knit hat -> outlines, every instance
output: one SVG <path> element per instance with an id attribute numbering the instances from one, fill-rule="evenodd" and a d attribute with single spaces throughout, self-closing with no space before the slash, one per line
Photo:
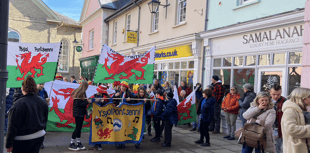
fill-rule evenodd
<path id="1" fill-rule="evenodd" d="M 155 94 L 158 94 L 162 96 L 163 95 L 163 91 L 160 89 L 159 89 L 155 91 Z"/>
<path id="2" fill-rule="evenodd" d="M 213 80 L 217 81 L 219 80 L 219 77 L 216 75 L 215 75 L 211 77 L 213 78 L 211 79 L 215 79 Z"/>
<path id="3" fill-rule="evenodd" d="M 125 81 L 122 81 L 120 85 L 124 86 L 128 88 L 129 88 L 129 84 Z"/>
<path id="4" fill-rule="evenodd" d="M 91 85 L 92 85 L 93 82 L 92 81 L 88 81 L 88 84 Z"/>
<path id="5" fill-rule="evenodd" d="M 60 73 L 57 73 L 55 79 L 59 79 L 57 78 L 63 79 L 63 78 Z"/>
<path id="6" fill-rule="evenodd" d="M 169 92 L 167 95 L 167 96 L 169 99 L 173 99 L 174 96 L 173 92 Z"/>
<path id="7" fill-rule="evenodd" d="M 96 90 L 101 93 L 107 93 L 107 87 L 103 85 L 99 85 L 101 86 L 98 86 Z"/>

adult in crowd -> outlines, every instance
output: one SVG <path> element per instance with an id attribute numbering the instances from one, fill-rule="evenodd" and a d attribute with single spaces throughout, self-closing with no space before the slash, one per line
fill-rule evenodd
<path id="1" fill-rule="evenodd" d="M 196 99 L 195 103 L 196 105 L 197 118 L 197 122 L 192 122 L 193 128 L 189 131 L 197 131 L 195 130 L 199 131 L 200 127 L 200 115 L 198 115 L 198 109 L 201 101 L 199 101 L 203 98 L 202 93 L 202 88 L 200 83 L 197 83 L 196 86 L 196 88 L 198 88 L 195 93 Z M 197 125 L 198 123 L 198 127 Z"/>
<path id="2" fill-rule="evenodd" d="M 216 100 L 213 96 L 212 98 L 212 90 L 208 89 L 207 89 L 202 92 L 203 96 L 201 107 L 201 113 L 200 134 L 200 140 L 194 142 L 201 145 L 202 146 L 210 146 L 210 142 L 209 129 L 208 130 L 210 122 L 213 120 L 214 112 L 214 106 L 216 102 Z M 205 143 L 204 144 L 204 139 L 206 139 Z"/>
<path id="3" fill-rule="evenodd" d="M 276 153 L 281 153 L 282 151 L 282 147 L 283 141 L 282 137 L 281 124 L 281 120 L 283 115 L 282 108 L 283 105 L 286 100 L 287 99 L 281 96 L 282 90 L 280 85 L 276 84 L 277 85 L 272 86 L 270 92 L 271 99 L 274 104 L 274 108 L 276 112 L 276 120 L 273 127 L 274 129 L 274 136 L 276 144 L 275 149 L 276 149 Z"/>
<path id="4" fill-rule="evenodd" d="M 70 79 L 71 79 L 70 82 L 73 83 L 77 83 L 75 76 L 71 76 Z"/>
<path id="5" fill-rule="evenodd" d="M 81 132 L 83 124 L 84 118 L 84 117 L 87 113 L 87 106 L 89 103 L 86 96 L 86 91 L 88 88 L 88 83 L 84 81 L 82 82 L 81 82 L 80 86 L 72 92 L 72 97 L 74 98 L 73 105 L 73 117 L 75 117 L 76 128 L 72 134 L 72 136 L 71 141 L 69 146 L 69 150 L 75 150 L 73 151 L 80 150 L 85 150 L 86 148 L 82 145 L 81 140 Z M 76 142 L 77 144 L 77 145 L 75 144 Z"/>
<path id="6" fill-rule="evenodd" d="M 256 123 L 265 127 L 267 145 L 265 150 L 264 151 L 269 152 L 275 152 L 275 148 L 273 134 L 273 125 L 275 121 L 275 115 L 276 113 L 274 109 L 274 105 L 272 101 L 271 100 L 269 93 L 265 92 L 260 92 L 251 104 L 250 103 L 251 107 L 243 114 L 244 120 L 245 118 L 249 124 L 253 118 L 256 118 L 255 123 Z M 250 147 L 245 144 L 243 144 L 242 153 L 252 153 L 252 152 L 254 148 Z M 255 148 L 255 153 L 260 153 L 264 150 L 261 150 L 257 148 Z"/>
<path id="7" fill-rule="evenodd" d="M 181 81 L 181 86 L 178 87 L 178 94 L 180 95 L 182 90 L 185 90 L 186 94 L 185 95 L 186 98 L 192 91 L 190 87 L 188 87 L 188 86 L 186 82 L 187 81 Z"/>
<path id="8" fill-rule="evenodd" d="M 7 88 L 6 91 L 6 105 L 5 120 L 5 124 L 4 131 L 5 135 L 7 133 L 8 119 L 8 112 L 11 107 L 12 107 L 13 103 L 13 98 L 14 100 L 13 96 L 14 92 L 14 88 Z"/>
<path id="9" fill-rule="evenodd" d="M 152 87 L 155 88 L 151 90 L 157 91 L 158 90 L 162 90 L 163 93 L 164 91 L 164 89 L 160 84 L 158 79 L 155 79 L 154 84 Z"/>
<path id="10" fill-rule="evenodd" d="M 256 96 L 256 93 L 254 93 L 254 88 L 252 84 L 248 83 L 247 83 L 243 85 L 243 89 L 244 93 L 243 98 L 239 99 L 238 102 L 241 109 L 240 109 L 239 113 L 239 117 L 241 120 L 244 126 L 245 122 L 246 124 L 246 119 L 243 118 L 243 113 L 247 111 L 247 110 L 250 106 L 251 102 L 252 103 Z"/>
<path id="11" fill-rule="evenodd" d="M 48 95 L 44 87 L 44 83 L 40 84 L 37 84 L 38 94 L 38 95 L 46 101 L 49 106 L 50 104 L 50 98 L 49 100 Z"/>
<path id="12" fill-rule="evenodd" d="M 165 111 L 163 113 L 163 120 L 165 123 L 165 139 L 163 144 L 162 142 L 162 147 L 171 147 L 172 135 L 172 129 L 174 124 L 177 124 L 178 120 L 177 106 L 177 102 L 174 98 L 173 100 L 174 94 L 172 92 L 168 92 L 166 98 L 167 102 Z"/>
<path id="13" fill-rule="evenodd" d="M 63 81 L 65 82 L 69 82 L 68 78 L 67 77 L 63 77 Z"/>
<path id="14" fill-rule="evenodd" d="M 283 109 L 282 107 L 283 114 L 281 122 L 282 133 L 283 143 L 283 152 L 286 153 L 307 153 L 309 152 L 310 134 L 310 123 L 309 121 L 310 117 L 308 114 L 307 109 L 310 105 L 310 90 L 306 88 L 297 88 L 292 91 L 292 92 L 288 100 L 283 104 Z"/>
<path id="15" fill-rule="evenodd" d="M 179 95 L 179 102 L 181 103 L 186 97 L 186 91 L 184 90 L 182 90 Z"/>
<path id="16" fill-rule="evenodd" d="M 63 79 L 63 78 L 60 73 L 57 73 L 55 77 L 55 81 L 56 80 L 62 81 Z"/>
<path id="17" fill-rule="evenodd" d="M 225 117 L 227 125 L 228 131 L 228 135 L 223 138 L 227 138 L 229 140 L 235 140 L 235 134 L 234 134 L 236 130 L 236 121 L 238 116 L 239 108 L 238 99 L 240 99 L 240 95 L 239 95 L 236 87 L 234 86 L 230 88 L 230 93 L 227 94 L 222 104 L 222 109 L 225 113 Z"/>
<path id="18" fill-rule="evenodd" d="M 22 83 L 22 87 L 21 89 L 23 96 L 19 97 L 19 98 L 13 105 L 9 111 L 8 115 L 9 117 L 9 122 L 8 131 L 6 139 L 6 144 L 7 152 L 20 153 L 28 152 L 35 153 L 39 153 L 40 147 L 43 142 L 45 133 L 44 129 L 46 126 L 48 114 L 48 105 L 43 99 L 36 95 L 37 91 L 37 87 L 34 79 L 29 75 Z"/>
<path id="19" fill-rule="evenodd" d="M 212 77 L 212 83 L 214 84 L 213 91 L 213 96 L 215 97 L 216 101 L 215 105 L 214 106 L 214 117 L 210 124 L 210 131 L 213 131 L 213 134 L 217 134 L 220 133 L 221 114 L 221 110 L 222 102 L 224 95 L 224 88 L 222 84 L 223 83 L 218 82 L 219 78 L 219 77 L 215 75 L 213 76 Z"/>
<path id="20" fill-rule="evenodd" d="M 199 106 L 198 107 L 197 114 L 199 117 L 199 123 L 201 120 L 201 108 L 202 100 L 205 98 L 201 97 L 200 100 Z M 211 85 L 207 85 L 206 89 L 204 90 L 209 89 L 212 91 L 213 91 L 213 86 Z M 198 128 L 200 129 L 201 125 L 201 122 L 200 125 Z"/>
<path id="21" fill-rule="evenodd" d="M 169 94 L 167 93 L 172 92 L 172 88 L 170 82 L 166 81 L 164 87 L 164 93 Z"/>
<path id="22" fill-rule="evenodd" d="M 164 102 L 163 91 L 159 89 L 155 91 L 156 100 L 153 104 L 152 108 L 151 109 L 153 116 L 153 120 L 155 131 L 155 137 L 151 139 L 151 142 L 160 142 L 160 136 L 162 132 L 161 131 L 160 123 L 162 119 L 162 117 Z"/>

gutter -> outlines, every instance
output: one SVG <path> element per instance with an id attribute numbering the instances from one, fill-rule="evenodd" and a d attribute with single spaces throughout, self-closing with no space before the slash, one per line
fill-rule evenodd
<path id="1" fill-rule="evenodd" d="M 139 47 L 139 43 L 140 33 L 140 16 L 141 10 L 141 6 L 139 6 L 135 1 L 134 4 L 139 7 L 138 18 L 138 25 L 137 38 L 137 47 Z"/>
<path id="2" fill-rule="evenodd" d="M 206 47 L 204 45 L 203 50 L 203 55 L 202 60 L 203 58 L 202 63 L 202 73 L 203 71 L 202 75 L 201 82 L 202 87 L 204 83 L 205 67 L 205 51 Z M 206 5 L 206 10 L 205 23 L 205 27 L 204 31 L 205 31 L 209 30 L 207 29 L 208 27 L 208 20 L 209 20 L 208 18 L 209 14 L 208 9 L 209 11 L 209 1 L 211 0 L 207 0 Z"/>

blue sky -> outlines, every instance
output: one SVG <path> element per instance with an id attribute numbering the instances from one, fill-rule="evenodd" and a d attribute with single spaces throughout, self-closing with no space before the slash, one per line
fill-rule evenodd
<path id="1" fill-rule="evenodd" d="M 57 12 L 73 19 L 77 21 L 79 21 L 81 12 L 83 7 L 84 0 L 42 0 L 48 7 Z"/>

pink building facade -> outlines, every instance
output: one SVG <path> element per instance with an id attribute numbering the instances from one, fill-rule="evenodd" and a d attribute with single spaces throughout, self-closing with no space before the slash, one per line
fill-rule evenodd
<path id="1" fill-rule="evenodd" d="M 305 14 L 304 20 L 305 22 L 304 29 L 303 44 L 304 42 L 303 53 L 304 59 L 307 59 L 307 57 L 310 57 L 310 0 L 307 0 L 305 6 Z M 302 64 L 303 69 L 302 67 L 303 74 L 301 78 L 301 86 L 306 88 L 310 88 L 310 60 L 304 60 L 303 59 Z"/>

